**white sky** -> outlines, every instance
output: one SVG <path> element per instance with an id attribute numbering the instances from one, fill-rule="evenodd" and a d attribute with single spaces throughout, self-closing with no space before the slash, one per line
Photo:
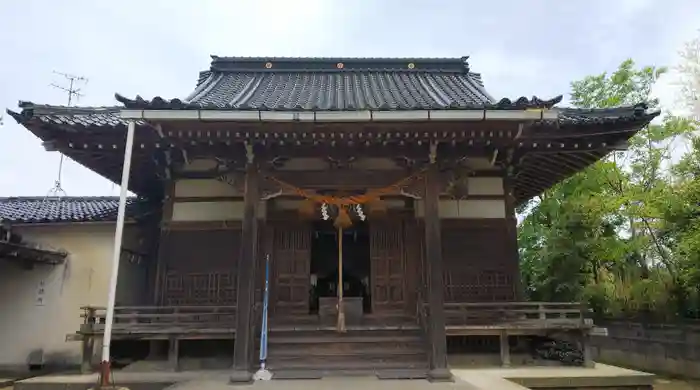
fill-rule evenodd
<path id="1" fill-rule="evenodd" d="M 292 1 L 236 0 L 220 1 L 148 0 L 97 1 L 93 0 L 27 0 L 0 2 L 0 107 L 17 110 L 18 99 L 48 104 L 66 104 L 66 94 L 48 86 L 66 81 L 52 71 L 76 74 L 90 79 L 77 105 L 115 105 L 113 94 L 173 97 L 185 97 L 193 88 L 199 71 L 208 68 L 210 54 L 225 56 L 316 56 L 457 57 L 469 54 L 472 70 L 482 73 L 488 91 L 497 98 L 538 95 L 543 98 L 569 93 L 569 83 L 590 74 L 611 71 L 625 58 L 632 58 L 642 65 L 673 65 L 683 43 L 693 38 L 700 27 L 700 2 L 696 0 L 572 0 L 566 1 L 544 0 L 463 1 L 373 0 L 342 1 L 328 0 Z M 0 130 L 0 196 L 45 196 L 56 178 L 59 154 L 45 152 L 38 139 L 6 115 Z M 70 160 L 64 165 L 63 186 L 68 195 L 116 195 L 118 187 Z M 674 103 L 672 87 L 658 88 L 665 105 Z"/>

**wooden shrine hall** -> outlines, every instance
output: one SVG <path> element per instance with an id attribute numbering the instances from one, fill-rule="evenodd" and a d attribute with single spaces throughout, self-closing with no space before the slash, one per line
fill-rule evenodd
<path id="1" fill-rule="evenodd" d="M 274 375 L 300 371 L 407 370 L 433 380 L 450 380 L 446 340 L 455 337 L 495 337 L 502 365 L 508 366 L 514 337 L 565 333 L 578 339 L 587 364 L 591 363 L 586 340 L 592 325 L 579 303 L 523 302 L 519 276 L 515 207 L 616 150 L 624 148 L 628 139 L 658 115 L 643 105 L 605 109 L 575 109 L 555 107 L 562 99 L 494 99 L 485 89 L 481 76 L 471 70 L 466 57 L 453 59 L 311 58 L 235 58 L 213 56 L 210 68 L 200 73 L 194 92 L 183 99 L 117 97 L 120 107 L 63 107 L 20 102 L 21 111 L 9 113 L 43 142 L 47 150 L 58 151 L 113 182 L 120 183 L 128 128 L 135 128 L 128 189 L 150 202 L 160 217 L 153 222 L 161 235 L 148 241 L 150 280 L 140 301 L 115 307 L 114 340 L 167 341 L 167 358 L 177 369 L 180 343 L 210 339 L 236 340 L 230 344 L 234 381 L 249 381 L 256 368 L 262 314 L 269 315 L 268 364 Z M 77 337 L 83 339 L 85 368 L 90 368 L 93 344 L 104 331 L 104 308 L 87 307 Z M 264 305 L 266 267 L 269 263 L 268 305 Z"/>

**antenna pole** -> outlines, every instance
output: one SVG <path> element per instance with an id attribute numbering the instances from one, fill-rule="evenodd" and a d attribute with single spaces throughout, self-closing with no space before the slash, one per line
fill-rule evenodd
<path id="1" fill-rule="evenodd" d="M 83 96 L 80 88 L 76 88 L 76 83 L 87 83 L 88 79 L 84 77 L 54 71 L 54 73 L 63 77 L 68 80 L 69 86 L 65 87 L 55 83 L 50 84 L 51 87 L 65 91 L 67 94 L 67 107 L 71 106 L 74 97 L 77 99 Z M 61 153 L 58 169 L 57 178 L 52 189 L 47 193 L 47 197 L 56 197 L 60 199 L 61 196 L 67 195 L 61 185 L 62 181 L 62 170 L 65 155 Z"/>

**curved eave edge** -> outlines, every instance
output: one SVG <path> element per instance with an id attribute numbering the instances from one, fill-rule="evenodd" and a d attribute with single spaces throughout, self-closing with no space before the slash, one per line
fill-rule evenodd
<path id="1" fill-rule="evenodd" d="M 180 99 L 175 99 L 167 100 L 159 96 L 154 97 L 152 100 L 147 100 L 138 95 L 133 100 L 115 92 L 115 99 L 129 109 L 194 110 L 229 110 L 252 111 L 314 111 L 307 108 L 301 107 L 290 108 L 270 107 L 266 106 L 253 108 L 243 108 L 232 106 L 222 106 L 211 104 L 203 104 L 186 102 Z M 564 96 L 560 95 L 546 101 L 535 96 L 531 98 L 521 97 L 513 101 L 507 98 L 502 99 L 496 103 L 468 106 L 454 104 L 449 106 L 442 106 L 430 107 L 435 110 L 465 109 L 514 110 L 537 109 L 550 109 L 562 100 Z M 389 106 L 383 107 L 379 106 L 376 110 L 386 110 L 403 111 L 421 109 L 425 109 L 422 107 L 409 107 L 398 109 Z M 366 109 L 348 109 L 347 108 L 332 110 L 322 110 L 325 111 L 366 111 Z"/>
<path id="2" fill-rule="evenodd" d="M 609 153 L 614 151 L 614 149 L 610 149 L 603 151 L 598 151 L 588 152 L 592 155 L 584 160 L 576 169 L 566 168 L 562 173 L 564 176 L 559 179 L 553 180 L 546 186 L 538 186 L 537 188 L 529 187 L 521 187 L 521 190 L 515 192 L 521 196 L 516 196 L 516 205 L 519 206 L 527 202 L 539 194 L 551 188 L 557 184 L 588 168 L 589 167 L 602 159 Z M 517 184 L 520 180 L 515 181 L 517 188 Z"/>
<path id="3" fill-rule="evenodd" d="M 18 124 L 24 124 L 27 120 L 31 119 L 25 116 L 21 113 L 16 112 L 9 109 L 6 109 L 6 113 L 12 117 Z"/>

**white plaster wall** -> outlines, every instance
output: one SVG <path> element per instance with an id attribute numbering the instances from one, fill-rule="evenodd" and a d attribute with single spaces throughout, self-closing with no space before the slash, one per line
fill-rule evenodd
<path id="1" fill-rule="evenodd" d="M 223 221 L 238 221 L 243 220 L 244 212 L 244 201 L 211 201 L 179 202 L 175 201 L 173 205 L 172 221 L 183 222 Z M 266 212 L 266 202 L 260 202 L 258 209 L 258 218 L 265 218 Z"/>
<path id="2" fill-rule="evenodd" d="M 505 194 L 503 178 L 499 177 L 470 177 L 468 180 L 468 196 L 485 196 L 496 197 L 493 199 L 473 199 L 451 200 L 440 200 L 438 206 L 439 217 L 445 219 L 475 219 L 498 218 L 506 218 L 506 206 L 505 199 L 499 198 Z M 415 204 L 415 216 L 422 219 L 424 215 L 424 206 L 423 201 L 418 200 Z"/>
<path id="3" fill-rule="evenodd" d="M 472 177 L 468 179 L 468 187 L 467 185 L 469 195 L 504 195 L 504 185 L 502 177 Z"/>
<path id="4" fill-rule="evenodd" d="M 190 197 L 194 198 L 199 197 L 231 197 L 239 195 L 234 187 L 226 183 L 213 179 L 182 179 L 175 182 L 175 197 Z"/>
<path id="5" fill-rule="evenodd" d="M 477 200 L 440 200 L 438 206 L 438 213 L 440 218 L 445 219 L 475 219 L 502 218 L 506 218 L 506 206 L 504 200 L 496 199 L 481 199 Z M 424 218 L 424 206 L 423 201 L 416 201 L 415 206 L 415 216 L 418 218 Z"/>
<path id="6" fill-rule="evenodd" d="M 88 305 L 106 306 L 115 224 L 78 224 L 72 225 L 50 225 L 16 228 L 26 239 L 66 250 L 70 253 L 65 264 L 53 266 L 47 265 L 37 265 L 31 270 L 22 269 L 4 260 L 0 260 L 0 367 L 25 368 L 29 354 L 36 350 L 43 350 L 45 364 L 78 364 L 80 360 L 80 342 L 65 342 L 66 335 L 75 333 L 82 322 L 80 307 Z M 145 286 L 145 264 L 121 263 L 117 299 L 129 303 Z M 37 305 L 37 288 L 43 280 L 44 286 L 44 305 Z M 130 225 L 125 231 L 125 245 L 139 234 Z"/>

